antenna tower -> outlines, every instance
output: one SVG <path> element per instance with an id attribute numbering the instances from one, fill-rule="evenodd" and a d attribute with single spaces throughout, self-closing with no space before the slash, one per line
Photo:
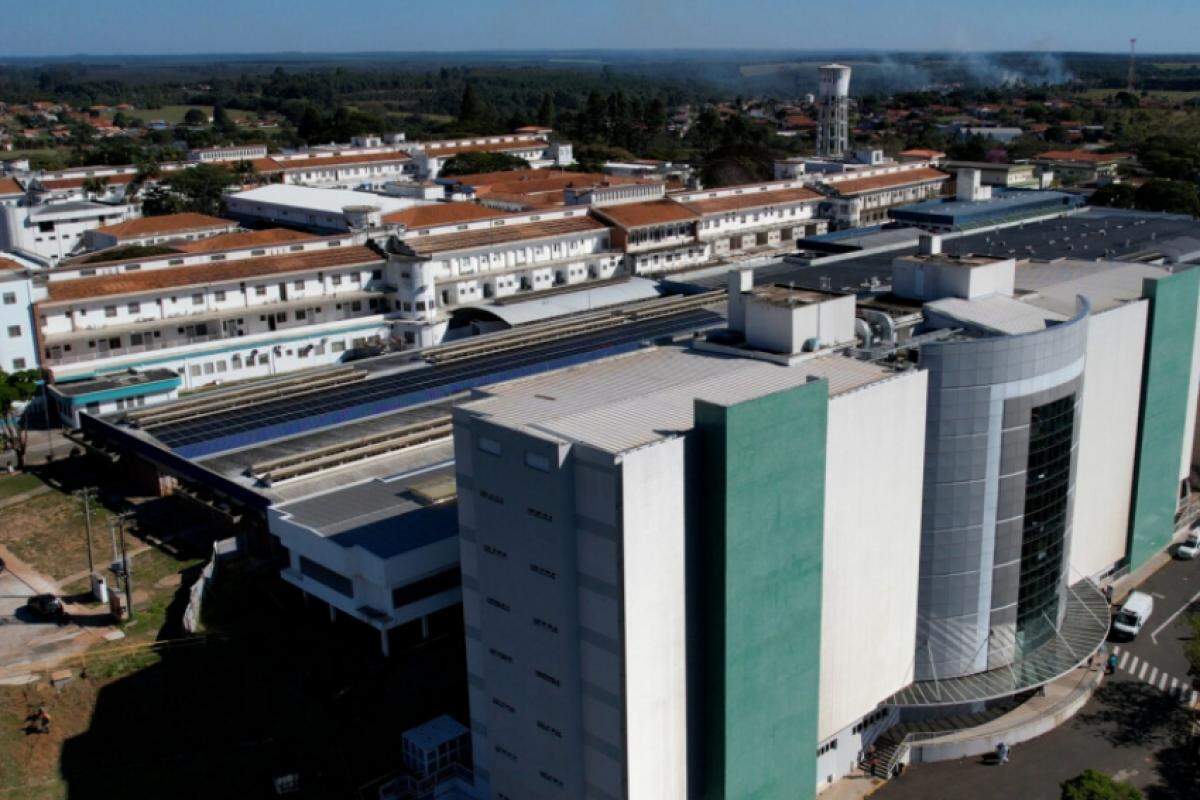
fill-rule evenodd
<path id="1" fill-rule="evenodd" d="M 1136 38 L 1130 38 L 1130 58 L 1127 81 L 1127 89 L 1131 92 L 1135 92 L 1136 82 Z"/>

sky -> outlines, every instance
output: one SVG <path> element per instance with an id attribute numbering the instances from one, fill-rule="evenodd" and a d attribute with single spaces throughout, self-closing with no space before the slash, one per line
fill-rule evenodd
<path id="1" fill-rule="evenodd" d="M 761 0 L 301 0 L 0 0 L 3 33 L 0 56 L 32 55 L 312 52 L 621 49 L 657 48 L 947 50 L 970 51 L 1021 50 L 1127 51 L 1129 37 L 1137 36 L 1139 52 L 1199 52 L 1200 4 L 1197 0 Z"/>

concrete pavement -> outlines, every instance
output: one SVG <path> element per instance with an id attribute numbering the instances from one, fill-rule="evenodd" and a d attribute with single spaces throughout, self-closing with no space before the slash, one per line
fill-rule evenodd
<path id="1" fill-rule="evenodd" d="M 1200 560 L 1193 562 L 1170 562 L 1138 587 L 1155 597 L 1155 609 L 1144 632 L 1133 642 L 1114 642 L 1120 667 L 1070 722 L 1036 739 L 1013 747 L 1010 764 L 995 767 L 978 758 L 911 766 L 900 779 L 892 781 L 871 796 L 883 800 L 1055 800 L 1061 797 L 1060 784 L 1087 769 L 1095 769 L 1141 788 L 1149 800 L 1194 800 L 1200 796 L 1200 765 L 1195 742 L 1187 735 L 1195 712 L 1188 706 L 1193 698 L 1182 645 L 1191 635 L 1185 619 L 1189 610 L 1196 611 L 1200 584 Z"/>

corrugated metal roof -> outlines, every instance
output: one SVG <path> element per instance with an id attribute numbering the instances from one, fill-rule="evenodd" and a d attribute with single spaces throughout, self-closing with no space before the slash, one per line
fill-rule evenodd
<path id="1" fill-rule="evenodd" d="M 1061 262 L 1047 266 L 1046 277 L 1059 277 L 1058 281 L 1048 282 L 1036 288 L 1036 295 L 1025 298 L 1025 302 L 1066 314 L 1073 313 L 1064 309 L 1074 309 L 1075 296 L 1082 295 L 1088 299 L 1095 313 L 1140 299 L 1142 295 L 1143 281 L 1148 278 L 1159 278 L 1169 274 L 1164 268 L 1148 265 L 1127 263 Z M 1018 270 L 1019 275 L 1025 270 Z"/>
<path id="2" fill-rule="evenodd" d="M 840 355 L 818 356 L 789 367 L 764 361 L 713 354 L 680 347 L 661 347 L 486 388 L 487 397 L 464 405 L 465 410 L 502 424 L 563 441 L 583 443 L 614 454 L 633 449 L 692 429 L 695 399 L 725 405 L 734 404 L 804 384 L 813 376 L 827 379 L 832 397 L 896 375 L 885 367 Z"/>
<path id="3" fill-rule="evenodd" d="M 974 299 L 948 298 L 928 303 L 925 308 L 958 321 L 970 327 L 980 328 L 994 333 L 1015 335 L 1045 330 L 1048 321 L 1065 321 L 1069 317 L 1061 313 L 1021 301 L 1005 295 L 991 295 Z"/>

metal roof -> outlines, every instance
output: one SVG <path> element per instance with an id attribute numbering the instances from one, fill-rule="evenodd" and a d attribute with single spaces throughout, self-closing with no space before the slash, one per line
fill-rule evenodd
<path id="1" fill-rule="evenodd" d="M 1049 322 L 1060 322 L 1069 319 L 1068 315 L 1027 303 L 1005 295 L 996 294 L 974 299 L 948 298 L 927 303 L 926 310 L 951 319 L 966 326 L 976 328 L 990 333 L 1014 335 L 1044 330 Z"/>
<path id="2" fill-rule="evenodd" d="M 340 215 L 347 206 L 376 206 L 386 215 L 415 206 L 434 202 L 392 197 L 361 191 L 309 187 L 291 184 L 272 184 L 228 195 L 240 203 L 266 203 Z"/>
<path id="3" fill-rule="evenodd" d="M 828 379 L 831 397 L 898 375 L 883 366 L 837 354 L 816 356 L 792 366 L 671 346 L 650 349 L 536 377 L 501 384 L 481 390 L 485 397 L 461 406 L 464 412 L 559 441 L 582 443 L 616 455 L 692 429 L 695 399 L 721 404 L 734 404 L 804 384 L 812 377 Z"/>
<path id="4" fill-rule="evenodd" d="M 628 280 L 597 288 L 558 293 L 542 298 L 513 303 L 496 303 L 469 307 L 477 311 L 485 311 L 497 317 L 509 325 L 514 326 L 579 312 L 584 312 L 602 307 L 658 297 L 660 293 L 656 281 L 634 277 Z"/>

